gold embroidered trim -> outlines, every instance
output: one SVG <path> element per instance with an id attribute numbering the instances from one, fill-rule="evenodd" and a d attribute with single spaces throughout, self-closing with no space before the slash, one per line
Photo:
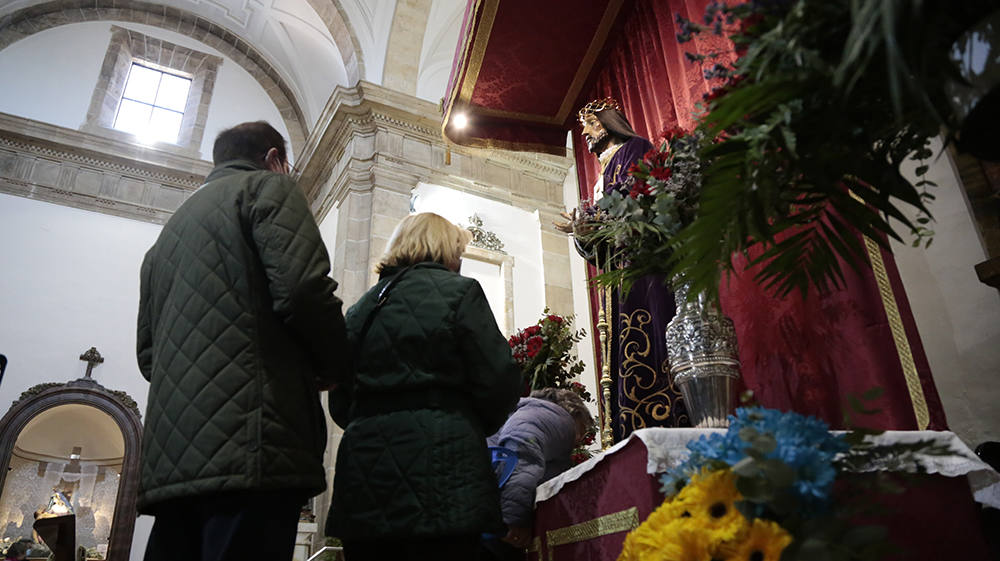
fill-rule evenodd
<path id="1" fill-rule="evenodd" d="M 584 522 L 546 532 L 546 540 L 549 560 L 554 559 L 553 550 L 556 546 L 580 542 L 620 532 L 634 530 L 639 524 L 638 510 L 636 506 L 621 511 L 609 514 Z"/>
<path id="2" fill-rule="evenodd" d="M 489 42 L 492 29 L 500 3 L 499 0 L 486 0 L 476 35 L 476 39 L 472 45 L 472 50 L 470 55 L 467 73 L 463 82 L 460 86 L 460 98 L 466 102 L 470 99 L 484 60 L 486 50 Z"/>
<path id="3" fill-rule="evenodd" d="M 616 144 L 608 148 L 601 153 L 598 158 L 600 163 L 602 175 L 610 161 L 617 152 L 625 144 L 621 143 L 622 144 Z"/>
<path id="4" fill-rule="evenodd" d="M 893 338 L 901 364 L 919 430 L 925 430 L 929 425 L 930 421 L 928 407 L 896 300 L 878 244 L 864 235 L 864 239 L 881 298 L 890 326 Z"/>

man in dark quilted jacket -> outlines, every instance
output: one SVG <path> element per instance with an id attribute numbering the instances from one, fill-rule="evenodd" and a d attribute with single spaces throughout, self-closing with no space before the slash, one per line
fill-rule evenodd
<path id="1" fill-rule="evenodd" d="M 328 433 L 318 394 L 340 380 L 346 340 L 342 303 L 333 293 L 338 284 L 329 277 L 329 258 L 303 193 L 289 177 L 284 138 L 266 122 L 244 123 L 221 133 L 213 146 L 215 166 L 203 185 L 172 216 L 142 263 L 137 348 L 139 368 L 150 384 L 144 430 L 138 512 L 156 516 L 144 559 L 148 561 L 183 558 L 189 560 L 291 559 L 299 512 L 306 500 L 327 488 L 322 460 Z"/>

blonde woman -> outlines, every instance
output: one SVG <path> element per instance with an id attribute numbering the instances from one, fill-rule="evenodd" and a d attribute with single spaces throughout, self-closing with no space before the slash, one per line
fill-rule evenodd
<path id="1" fill-rule="evenodd" d="M 331 416 L 345 431 L 337 453 L 333 501 L 327 526 L 327 534 L 343 539 L 347 561 L 375 559 L 475 559 L 481 532 L 503 533 L 496 480 L 491 468 L 484 439 L 503 424 L 520 394 L 521 375 L 478 282 L 458 274 L 462 254 L 472 235 L 434 213 L 410 215 L 399 224 L 377 269 L 381 280 L 347 312 L 346 323 L 353 352 L 354 376 L 331 394 Z"/>

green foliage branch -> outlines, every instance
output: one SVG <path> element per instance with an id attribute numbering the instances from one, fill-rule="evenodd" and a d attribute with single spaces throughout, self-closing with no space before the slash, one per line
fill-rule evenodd
<path id="1" fill-rule="evenodd" d="M 909 231 L 914 246 L 929 246 L 933 238 L 929 204 L 935 184 L 928 176 L 932 139 L 943 131 L 956 130 L 955 116 L 947 102 L 946 83 L 963 79 L 949 55 L 950 44 L 989 4 L 983 0 L 973 0 L 962 6 L 924 0 L 752 0 L 738 5 L 710 2 L 702 24 L 677 17 L 679 41 L 685 42 L 707 33 L 729 36 L 735 50 L 687 55 L 704 68 L 705 76 L 722 84 L 707 96 L 698 116 L 696 158 L 701 162 L 697 214 L 678 229 L 654 219 L 666 216 L 621 193 L 610 200 L 611 224 L 599 223 L 590 241 L 602 241 L 607 259 L 617 266 L 597 279 L 603 285 L 628 284 L 643 273 L 660 272 L 684 276 L 691 284 L 690 294 L 717 294 L 721 271 L 734 272 L 739 254 L 756 267 L 756 281 L 780 295 L 843 286 L 846 266 L 859 270 L 867 265 L 867 251 L 859 233 L 888 249 L 889 238 L 904 241 L 898 230 Z M 915 167 L 912 182 L 900 170 Z"/>

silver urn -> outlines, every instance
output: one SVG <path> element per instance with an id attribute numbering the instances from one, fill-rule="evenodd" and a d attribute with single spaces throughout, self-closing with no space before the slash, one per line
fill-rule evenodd
<path id="1" fill-rule="evenodd" d="M 740 365 L 735 330 L 732 320 L 724 316 L 717 302 L 711 301 L 702 292 L 694 301 L 688 301 L 689 286 L 686 282 L 675 279 L 674 284 L 676 314 L 666 327 L 666 342 L 672 380 L 683 396 L 692 426 L 699 428 L 723 428 L 728 426 L 728 417 L 734 410 L 737 400 L 737 382 L 740 377 Z"/>

